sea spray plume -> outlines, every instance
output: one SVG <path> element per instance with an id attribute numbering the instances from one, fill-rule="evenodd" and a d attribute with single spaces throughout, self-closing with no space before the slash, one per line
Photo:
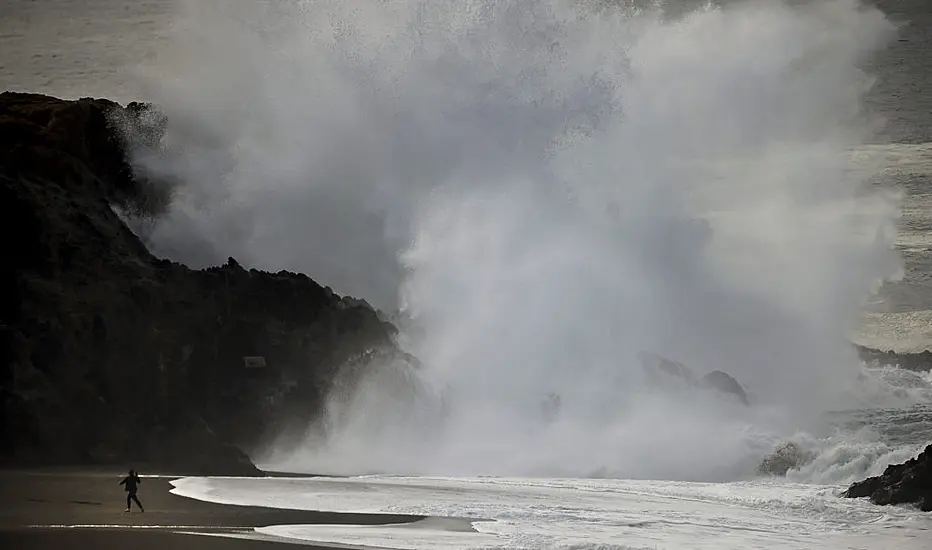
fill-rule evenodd
<path id="1" fill-rule="evenodd" d="M 409 1 L 387 3 L 312 2 L 188 4 L 188 32 L 174 41 L 178 60 L 152 90 L 172 121 L 167 129 L 176 159 L 157 167 L 189 182 L 153 242 L 179 247 L 192 226 L 216 249 L 261 265 L 299 269 L 388 308 L 397 287 L 408 324 L 400 341 L 424 364 L 416 373 L 423 399 L 385 400 L 386 384 L 365 383 L 351 396 L 334 397 L 340 428 L 300 452 L 270 458 L 306 470 L 635 476 L 723 479 L 745 470 L 747 454 L 773 448 L 756 443 L 756 432 L 783 429 L 832 404 L 857 362 L 844 339 L 864 296 L 897 266 L 890 250 L 894 204 L 863 186 L 871 169 L 852 175 L 846 151 L 866 138 L 872 125 L 859 110 L 869 79 L 856 68 L 863 55 L 880 46 L 893 29 L 878 10 L 843 0 L 793 7 L 773 1 L 702 8 L 672 19 L 655 10 L 586 11 L 564 1 Z M 646 392 L 635 354 L 644 348 L 680 361 L 702 373 L 722 369 L 749 387 L 761 407 L 744 413 L 707 395 L 675 400 Z M 560 409 L 553 419 L 539 413 L 548 395 L 560 396 Z"/>
<path id="2" fill-rule="evenodd" d="M 585 131 L 597 111 L 613 99 L 588 66 L 577 67 L 558 40 L 589 41 L 585 27 L 558 20 L 546 3 L 442 2 L 403 1 L 362 6 L 344 2 L 208 2 L 182 2 L 177 34 L 150 74 L 148 93 L 168 114 L 167 154 L 163 159 L 142 159 L 147 170 L 181 177 L 189 184 L 178 192 L 174 209 L 152 238 L 152 247 L 193 264 L 210 263 L 232 255 L 251 265 L 307 271 L 339 291 L 364 297 L 381 308 L 394 309 L 403 272 L 396 255 L 410 243 L 414 207 L 455 172 L 495 185 L 500 174 L 522 174 L 542 163 L 552 140 L 570 126 Z M 208 244 L 214 252 L 189 253 L 191 239 Z"/>

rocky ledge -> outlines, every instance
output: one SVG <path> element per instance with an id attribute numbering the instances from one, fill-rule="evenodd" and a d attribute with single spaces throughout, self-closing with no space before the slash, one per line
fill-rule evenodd
<path id="1" fill-rule="evenodd" d="M 285 428 L 282 418 L 307 426 L 339 370 L 361 354 L 393 353 L 392 328 L 362 301 L 340 297 L 300 273 L 247 271 L 231 258 L 224 266 L 198 271 L 153 256 L 116 212 L 155 214 L 165 199 L 150 183 L 136 178 L 125 160 L 126 136 L 115 130 L 114 120 L 135 121 L 147 108 L 134 103 L 125 108 L 111 101 L 90 99 L 67 101 L 35 94 L 4 93 L 0 95 L 0 219 L 4 219 L 0 335 L 2 418 L 0 422 L 0 462 L 7 464 L 108 464 L 221 474 L 249 474 L 258 472 L 244 453 Z M 160 134 L 151 124 L 133 138 L 158 142 Z"/>
<path id="2" fill-rule="evenodd" d="M 932 370 L 932 351 L 925 351 L 914 353 L 898 353 L 894 351 L 882 351 L 858 346 L 857 348 L 860 358 L 867 363 L 876 363 L 880 365 L 888 365 L 916 371 L 927 371 Z"/>
<path id="3" fill-rule="evenodd" d="M 921 511 L 932 511 L 932 444 L 929 444 L 922 453 L 902 464 L 888 466 L 882 474 L 853 484 L 846 490 L 843 496 L 851 498 L 869 497 L 870 501 L 879 505 L 904 504 L 912 504 L 918 506 Z"/>

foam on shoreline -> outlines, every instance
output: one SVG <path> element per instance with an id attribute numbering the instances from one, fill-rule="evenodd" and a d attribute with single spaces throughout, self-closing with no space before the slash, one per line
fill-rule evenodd
<path id="1" fill-rule="evenodd" d="M 465 550 L 475 548 L 630 548 L 655 547 L 659 541 L 668 547 L 743 548 L 747 547 L 832 549 L 856 543 L 873 547 L 913 549 L 925 532 L 932 527 L 932 518 L 904 507 L 880 508 L 862 500 L 837 498 L 841 486 L 804 484 L 773 480 L 726 483 L 700 483 L 642 480 L 420 477 L 367 476 L 355 478 L 187 478 L 176 481 L 175 494 L 233 504 L 269 505 L 353 513 L 418 513 L 429 517 L 419 521 L 386 525 L 287 524 L 256 528 L 256 534 L 317 544 L 418 550 L 438 547 Z"/>

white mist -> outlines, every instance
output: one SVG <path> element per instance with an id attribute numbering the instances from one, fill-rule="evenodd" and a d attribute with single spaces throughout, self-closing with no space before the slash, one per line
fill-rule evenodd
<path id="1" fill-rule="evenodd" d="M 414 376 L 420 397 L 411 399 L 407 366 L 383 366 L 352 395 L 333 395 L 324 433 L 312 426 L 307 444 L 294 453 L 269 457 L 285 467 L 310 471 L 609 476 L 720 479 L 747 472 L 746 458 L 771 444 L 770 433 L 790 433 L 817 413 L 837 405 L 858 365 L 846 337 L 865 297 L 898 267 L 891 249 L 896 204 L 867 185 L 871 166 L 853 172 L 848 152 L 869 137 L 874 123 L 860 109 L 870 79 L 856 67 L 864 55 L 881 46 L 894 30 L 880 12 L 851 0 L 833 0 L 792 7 L 782 2 L 738 2 L 665 17 L 662 9 L 544 0 L 242 2 L 200 0 L 184 3 L 176 39 L 150 76 L 150 93 L 169 115 L 168 153 L 139 165 L 183 182 L 170 211 L 150 236 L 154 250 L 198 266 L 232 256 L 258 267 L 301 270 L 341 292 L 360 296 L 385 309 L 400 307 L 407 322 L 401 343 L 424 363 Z M 667 397 L 646 391 L 636 353 L 644 348 L 681 361 L 700 374 L 717 369 L 729 372 L 755 395 L 751 410 L 709 395 Z M 555 418 L 541 413 L 550 393 L 561 399 Z"/>

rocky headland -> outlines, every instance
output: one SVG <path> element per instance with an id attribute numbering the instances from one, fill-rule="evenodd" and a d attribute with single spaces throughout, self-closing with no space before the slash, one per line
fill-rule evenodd
<path id="1" fill-rule="evenodd" d="M 149 182 L 136 178 L 127 162 L 126 139 L 114 126 L 119 119 L 123 128 L 148 110 L 144 105 L 121 106 L 106 100 L 86 99 L 67 101 L 35 94 L 2 93 L 0 99 L 0 217 L 5 220 L 0 317 L 3 416 L 0 422 L 0 455 L 5 464 L 106 464 L 221 474 L 249 474 L 257 471 L 244 453 L 285 428 L 281 419 L 307 424 L 341 368 L 363 354 L 395 353 L 391 337 L 395 329 L 362 301 L 341 297 L 304 275 L 289 272 L 269 273 L 244 269 L 232 257 L 225 265 L 199 271 L 153 256 L 117 212 L 157 215 L 167 197 Z M 158 129 L 149 125 L 133 139 L 159 140 Z"/>

